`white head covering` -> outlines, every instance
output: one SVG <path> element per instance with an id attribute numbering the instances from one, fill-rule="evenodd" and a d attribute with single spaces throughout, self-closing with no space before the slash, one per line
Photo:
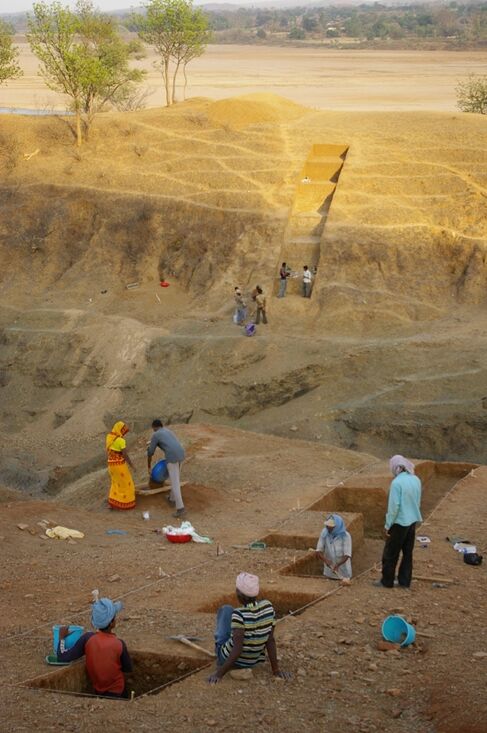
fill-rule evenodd
<path id="1" fill-rule="evenodd" d="M 401 471 L 401 469 L 405 469 L 409 474 L 415 474 L 415 467 L 413 463 L 401 455 L 397 454 L 391 458 L 389 463 L 392 474 L 396 477 Z"/>
<path id="2" fill-rule="evenodd" d="M 236 582 L 236 586 L 237 590 L 241 592 L 245 596 L 253 598 L 258 596 L 259 592 L 259 580 L 258 576 L 243 572 L 237 576 Z"/>

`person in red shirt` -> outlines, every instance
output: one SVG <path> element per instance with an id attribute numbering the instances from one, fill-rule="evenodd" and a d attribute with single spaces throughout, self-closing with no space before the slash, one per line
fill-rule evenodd
<path id="1" fill-rule="evenodd" d="M 58 661 L 69 662 L 86 656 L 86 670 L 96 694 L 104 697 L 123 698 L 128 698 L 125 682 L 125 673 L 132 672 L 132 662 L 125 643 L 112 632 L 116 622 L 116 615 L 123 607 L 121 602 L 114 602 L 107 598 L 102 598 L 93 603 L 91 623 L 97 631 L 84 633 L 71 649 L 65 649 L 64 640 L 69 632 L 68 627 L 62 627 L 59 634 L 60 638 L 57 651 Z"/>

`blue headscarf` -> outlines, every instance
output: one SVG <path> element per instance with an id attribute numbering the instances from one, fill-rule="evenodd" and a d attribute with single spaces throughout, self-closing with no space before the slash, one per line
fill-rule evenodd
<path id="1" fill-rule="evenodd" d="M 123 604 L 119 601 L 114 602 L 110 599 L 106 598 L 102 598 L 94 602 L 92 606 L 92 614 L 91 621 L 94 628 L 99 629 L 107 628 L 118 612 L 123 609 Z"/>
<path id="2" fill-rule="evenodd" d="M 346 534 L 346 529 L 344 521 L 340 515 L 336 514 L 331 514 L 327 516 L 327 520 L 331 518 L 335 521 L 335 527 L 325 527 L 327 533 L 332 539 L 336 539 Z"/>

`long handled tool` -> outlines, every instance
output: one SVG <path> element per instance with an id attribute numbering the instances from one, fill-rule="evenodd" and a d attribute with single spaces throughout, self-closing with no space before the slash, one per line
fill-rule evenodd
<path id="1" fill-rule="evenodd" d="M 174 635 L 167 638 L 178 641 L 186 645 L 199 651 L 212 658 L 216 657 L 215 653 L 211 652 L 208 650 L 189 640 L 186 636 L 182 635 Z"/>

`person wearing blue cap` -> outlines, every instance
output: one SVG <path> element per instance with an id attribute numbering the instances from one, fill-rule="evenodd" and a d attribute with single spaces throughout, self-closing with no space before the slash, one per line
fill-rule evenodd
<path id="1" fill-rule="evenodd" d="M 65 626 L 60 629 L 59 642 L 57 652 L 58 661 L 65 662 L 70 662 L 85 656 L 86 660 L 86 670 L 96 694 L 104 697 L 119 698 L 128 698 L 124 674 L 132 671 L 132 662 L 125 643 L 112 632 L 116 622 L 116 615 L 123 607 L 122 602 L 114 602 L 106 597 L 93 602 L 91 622 L 97 632 L 85 632 L 71 649 L 65 649 L 64 641 L 70 630 Z"/>

